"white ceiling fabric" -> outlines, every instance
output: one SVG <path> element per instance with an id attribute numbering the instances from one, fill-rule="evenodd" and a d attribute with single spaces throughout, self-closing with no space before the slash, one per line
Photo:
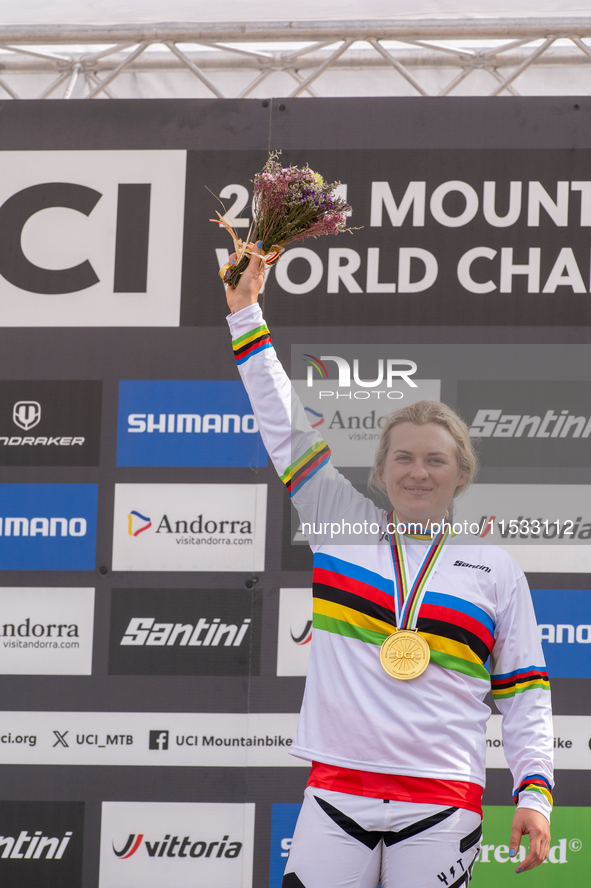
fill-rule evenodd
<path id="1" fill-rule="evenodd" d="M 147 22 L 284 21 L 355 20 L 395 19 L 414 20 L 445 17 L 466 19 L 481 18 L 550 17 L 589 16 L 589 4 L 576 0 L 520 0 L 516 3 L 510 1 L 472 0 L 465 2 L 458 0 L 364 0 L 362 7 L 339 0 L 298 0 L 296 16 L 292 4 L 267 6 L 247 3 L 242 0 L 227 0 L 219 6 L 207 0 L 16 0 L 0 0 L 0 25 L 21 24 L 85 23 L 92 24 Z"/>

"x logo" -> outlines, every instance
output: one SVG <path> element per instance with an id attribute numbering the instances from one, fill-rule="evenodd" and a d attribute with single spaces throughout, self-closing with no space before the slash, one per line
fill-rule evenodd
<path id="1" fill-rule="evenodd" d="M 66 731 L 62 733 L 56 730 L 53 731 L 57 741 L 53 744 L 53 748 L 61 744 L 64 747 L 69 748 L 69 745 L 65 738 L 68 732 L 70 731 Z"/>

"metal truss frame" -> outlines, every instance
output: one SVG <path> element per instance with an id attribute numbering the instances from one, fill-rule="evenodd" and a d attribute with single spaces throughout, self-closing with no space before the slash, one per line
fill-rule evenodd
<path id="1" fill-rule="evenodd" d="M 314 86 L 327 70 L 389 70 L 395 73 L 388 87 L 390 95 L 408 94 L 431 95 L 420 79 L 426 70 L 450 68 L 450 79 L 435 95 L 448 96 L 474 72 L 485 71 L 489 76 L 488 89 L 478 85 L 476 95 L 519 95 L 515 82 L 528 68 L 574 68 L 591 63 L 591 15 L 585 18 L 432 20 L 411 23 L 391 21 L 216 23 L 165 23 L 161 24 L 0 26 L 0 91 L 12 99 L 18 99 L 19 74 L 49 75 L 50 81 L 36 98 L 116 98 L 112 86 L 123 74 L 190 73 L 199 81 L 207 96 L 219 98 L 244 98 L 253 95 L 271 77 L 269 94 L 293 97 L 319 95 Z M 229 96 L 216 81 L 216 75 L 229 72 L 240 73 L 240 88 Z M 275 93 L 271 76 L 280 71 L 295 81 L 292 91 Z M 576 93 L 586 94 L 584 87 Z"/>

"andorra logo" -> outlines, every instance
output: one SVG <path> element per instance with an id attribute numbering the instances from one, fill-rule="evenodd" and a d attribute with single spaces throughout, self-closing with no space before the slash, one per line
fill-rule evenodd
<path id="1" fill-rule="evenodd" d="M 120 859 L 126 859 L 132 856 L 139 848 L 144 837 L 144 834 L 130 834 L 128 839 L 125 845 L 121 851 L 118 851 L 112 843 L 114 854 Z"/>
<path id="2" fill-rule="evenodd" d="M 305 407 L 305 412 L 312 428 L 316 428 L 324 423 L 324 415 L 308 407 Z"/>
<path id="3" fill-rule="evenodd" d="M 151 519 L 134 510 L 132 510 L 128 515 L 128 531 L 129 535 L 136 537 L 143 532 L 149 529 L 152 525 Z M 145 522 L 142 524 L 139 522 Z"/>

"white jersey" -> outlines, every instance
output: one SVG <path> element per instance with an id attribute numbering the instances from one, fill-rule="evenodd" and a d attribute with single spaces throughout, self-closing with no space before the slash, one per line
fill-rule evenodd
<path id="1" fill-rule="evenodd" d="M 380 663 L 380 644 L 395 630 L 393 561 L 389 542 L 380 534 L 366 535 L 360 545 L 354 535 L 330 539 L 330 522 L 385 529 L 387 514 L 360 493 L 331 465 L 329 447 L 310 426 L 273 347 L 258 304 L 228 317 L 236 359 L 267 450 L 297 509 L 314 553 L 314 608 L 312 640 L 305 695 L 291 754 L 335 768 L 435 781 L 458 781 L 485 786 L 486 724 L 491 711 L 483 700 L 491 688 L 503 720 L 504 752 L 514 779 L 516 801 L 549 816 L 551 805 L 553 737 L 548 680 L 529 589 L 522 570 L 504 549 L 457 537 L 447 545 L 428 584 L 416 627 L 428 641 L 432 657 L 425 673 L 410 681 L 399 681 L 386 674 Z M 410 538 L 405 547 L 409 576 L 416 576 L 430 543 L 423 538 Z"/>

